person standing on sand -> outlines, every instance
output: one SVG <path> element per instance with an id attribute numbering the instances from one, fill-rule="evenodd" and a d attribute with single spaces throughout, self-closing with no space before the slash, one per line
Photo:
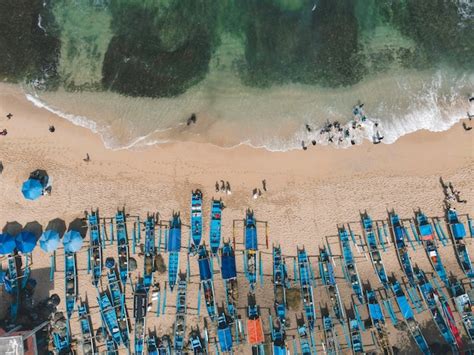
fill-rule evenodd
<path id="1" fill-rule="evenodd" d="M 88 162 L 90 161 L 90 157 L 88 153 L 86 153 L 86 158 L 83 159 L 83 161 Z"/>
<path id="2" fill-rule="evenodd" d="M 55 127 L 52 125 L 49 126 L 49 131 L 52 133 L 56 132 L 55 131 Z"/>
<path id="3" fill-rule="evenodd" d="M 8 113 L 6 116 L 9 121 L 13 116 L 13 114 L 12 113 Z"/>
<path id="4" fill-rule="evenodd" d="M 0 161 L 0 174 L 4 173 L 3 172 L 4 167 L 2 161 Z"/>
<path id="5" fill-rule="evenodd" d="M 266 181 L 264 178 L 262 181 L 262 186 L 264 191 L 266 192 L 267 191 L 266 186 Z"/>
<path id="6" fill-rule="evenodd" d="M 226 193 L 230 195 L 231 193 L 232 195 L 231 186 L 230 188 L 230 184 L 227 180 L 226 185 Z"/>
<path id="7" fill-rule="evenodd" d="M 220 190 L 219 186 L 219 182 L 217 181 L 216 180 L 215 187 L 216 192 L 219 192 Z"/>

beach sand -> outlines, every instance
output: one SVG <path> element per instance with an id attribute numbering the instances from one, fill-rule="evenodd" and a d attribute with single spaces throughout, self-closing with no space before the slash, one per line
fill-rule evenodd
<path id="1" fill-rule="evenodd" d="M 204 192 L 204 240 L 208 241 L 211 197 L 222 198 L 225 204 L 222 233 L 224 239 L 232 238 L 232 220 L 244 218 L 246 208 L 253 208 L 258 220 L 269 221 L 269 250 L 262 244 L 265 279 L 264 287 L 257 287 L 257 302 L 261 305 L 265 328 L 268 333 L 268 309 L 273 307 L 273 293 L 271 285 L 271 244 L 280 244 L 285 255 L 296 256 L 296 246 L 305 247 L 310 255 L 317 255 L 326 237 L 337 233 L 337 224 L 359 220 L 359 212 L 367 210 L 373 219 L 387 219 L 387 209 L 394 209 L 403 218 L 414 217 L 414 210 L 420 208 L 429 216 L 443 216 L 443 195 L 439 180 L 441 175 L 446 182 L 451 181 L 468 203 L 455 205 L 460 213 L 473 213 L 474 137 L 472 131 L 466 133 L 459 122 L 448 131 L 437 133 L 421 131 L 403 137 L 391 145 L 366 143 L 345 150 L 311 145 L 307 151 L 273 152 L 242 146 L 226 149 L 200 143 L 177 143 L 152 146 L 138 150 L 106 150 L 98 135 L 32 105 L 17 87 L 3 84 L 0 88 L 0 129 L 6 128 L 9 135 L 0 137 L 0 159 L 5 167 L 0 179 L 0 227 L 17 220 L 24 227 L 28 222 L 37 221 L 45 228 L 49 221 L 59 217 L 68 224 L 75 219 L 83 217 L 85 210 L 99 207 L 101 217 L 112 217 L 118 208 L 125 207 L 128 213 L 145 217 L 147 212 L 159 212 L 162 219 L 169 220 L 173 211 L 181 211 L 183 223 L 189 224 L 191 190 L 199 188 Z M 32 277 L 39 281 L 35 297 L 39 300 L 54 292 L 64 297 L 64 265 L 62 248 L 58 252 L 55 282 L 49 283 L 49 258 L 38 247 L 33 254 Z M 35 201 L 26 201 L 21 194 L 21 184 L 35 169 L 45 169 L 52 179 L 52 194 Z M 95 327 L 100 323 L 95 297 L 96 293 L 86 272 L 86 252 L 78 253 L 81 298 L 88 296 Z M 158 317 L 152 314 L 147 317 L 147 326 L 152 330 L 155 326 L 158 334 L 172 334 L 175 294 L 168 297 L 167 315 Z M 354 249 L 363 283 L 370 282 L 373 287 L 380 287 L 369 261 Z M 189 326 L 203 323 L 195 314 L 198 277 L 194 277 L 188 288 Z M 462 275 L 451 245 L 440 250 L 447 270 L 458 276 Z M 393 248 L 383 254 L 386 270 L 400 279 L 401 270 Z M 240 313 L 245 320 L 246 293 L 249 287 L 244 275 L 239 274 Z M 428 259 L 419 245 L 416 252 L 411 251 L 413 261 L 430 272 Z M 215 192 L 214 181 L 222 179 L 231 182 L 232 196 Z M 322 287 L 316 287 L 316 300 L 318 319 L 321 314 L 318 306 L 324 307 L 329 301 Z M 340 286 L 346 308 L 350 307 L 350 287 L 341 279 Z M 269 190 L 256 200 L 252 198 L 252 188 L 260 188 L 264 178 Z M 218 305 L 224 301 L 221 278 L 218 274 L 215 279 Z M 407 335 L 390 326 L 390 337 L 394 345 Z M 73 334 L 80 334 L 78 321 L 74 318 L 72 326 Z M 193 256 L 191 263 L 193 276 L 197 274 L 197 262 Z M 128 289 L 129 314 L 132 314 L 133 297 Z M 416 316 L 421 322 L 430 318 L 426 311 Z M 333 254 L 340 253 L 336 240 L 332 238 Z M 339 328 L 338 334 L 342 347 L 348 346 Z M 105 254 L 116 256 L 116 248 L 108 247 Z M 244 271 L 240 254 L 237 259 L 239 271 Z M 338 276 L 342 276 L 340 262 L 336 260 Z M 158 275 L 158 280 L 162 285 L 167 275 Z M 473 242 L 469 239 L 469 251 L 474 255 Z M 184 252 L 180 269 L 186 270 Z M 10 120 L 4 117 L 9 111 L 15 116 Z M 55 125 L 55 134 L 48 131 L 49 125 Z M 317 274 L 317 258 L 311 262 Z M 248 353 L 248 348 L 241 346 L 239 352 Z M 87 152 L 91 162 L 82 161 Z M 264 234 L 260 232 L 260 242 L 264 244 Z M 295 324 L 293 314 L 290 322 L 293 329 Z M 242 242 L 242 233 L 239 229 L 237 236 Z M 141 271 L 142 257 L 137 257 Z M 203 304 L 201 316 L 207 314 Z M 292 260 L 288 264 L 292 275 Z M 133 278 L 135 282 L 139 272 L 135 272 Z M 7 312 L 4 301 L 2 313 Z"/>

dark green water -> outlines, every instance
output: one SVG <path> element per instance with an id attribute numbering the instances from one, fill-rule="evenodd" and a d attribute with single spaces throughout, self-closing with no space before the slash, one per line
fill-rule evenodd
<path id="1" fill-rule="evenodd" d="M 189 94 L 194 87 L 199 91 L 209 90 L 215 101 L 229 99 L 219 90 L 211 91 L 205 81 L 220 74 L 222 88 L 227 87 L 224 79 L 230 77 L 228 87 L 238 82 L 240 94 L 259 89 L 258 94 L 287 85 L 302 85 L 317 88 L 318 94 L 347 92 L 369 81 L 384 77 L 405 78 L 410 71 L 428 71 L 424 80 L 430 84 L 437 75 L 442 75 L 449 83 L 467 80 L 462 86 L 463 94 L 472 89 L 472 60 L 474 56 L 474 24 L 473 7 L 459 5 L 456 1 L 438 0 L 312 0 L 160 0 L 150 1 L 128 0 L 78 0 L 74 1 L 0 0 L 0 47 L 2 54 L 0 73 L 2 80 L 30 84 L 39 94 L 61 109 L 74 113 L 64 98 L 64 93 L 109 92 L 131 97 L 174 98 Z M 63 96 L 56 101 L 52 93 L 57 92 Z M 442 94 L 449 89 L 444 79 Z M 355 102 L 347 102 L 347 113 Z M 158 124 L 148 129 L 163 128 L 157 119 Z M 406 97 L 398 103 L 408 104 Z"/>

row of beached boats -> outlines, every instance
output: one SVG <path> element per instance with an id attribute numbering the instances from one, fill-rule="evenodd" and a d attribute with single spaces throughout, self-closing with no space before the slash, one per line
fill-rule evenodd
<path id="1" fill-rule="evenodd" d="M 252 210 L 247 210 L 243 223 L 243 256 L 244 274 L 249 286 L 246 327 L 242 322 L 238 307 L 238 295 L 235 233 L 232 241 L 221 241 L 222 202 L 213 200 L 211 207 L 209 250 L 203 240 L 202 193 L 198 190 L 192 192 L 190 237 L 186 248 L 182 246 L 182 224 L 180 214 L 174 212 L 170 221 L 160 221 L 157 215 L 150 215 L 141 223 L 138 217 L 133 222 L 132 253 L 128 236 L 128 217 L 123 210 L 118 211 L 110 225 L 110 238 L 106 241 L 105 220 L 102 224 L 97 211 L 88 214 L 90 241 L 88 256 L 92 284 L 97 288 L 97 299 L 102 321 L 100 329 L 108 354 L 116 353 L 121 347 L 134 354 L 183 354 L 190 349 L 197 354 L 208 352 L 212 342 L 216 352 L 232 352 L 235 346 L 246 338 L 254 354 L 265 354 L 265 336 L 261 314 L 255 294 L 256 285 L 263 282 L 263 275 L 257 225 L 264 222 L 257 221 Z M 341 338 L 357 355 L 365 352 L 362 334 L 367 330 L 359 307 L 366 307 L 372 326 L 370 331 L 377 346 L 386 353 L 393 353 L 388 337 L 387 323 L 405 323 L 410 334 L 422 353 L 432 353 L 415 315 L 425 309 L 429 311 L 440 333 L 456 354 L 463 350 L 461 335 L 449 302 L 452 298 L 469 338 L 474 339 L 473 293 L 465 289 L 472 286 L 474 275 L 472 264 L 466 246 L 466 229 L 455 210 L 447 210 L 447 226 L 457 258 L 468 282 L 452 281 L 447 275 L 438 250 L 438 241 L 447 246 L 448 240 L 437 218 L 430 219 L 419 210 L 412 221 L 402 220 L 392 210 L 387 221 L 373 221 L 366 212 L 361 215 L 360 224 L 363 232 L 358 243 L 350 224 L 339 226 L 337 236 L 341 251 L 341 261 L 343 274 L 354 295 L 349 309 L 344 305 L 336 278 L 335 258 L 329 243 L 321 248 L 318 256 L 310 256 L 304 248 L 297 248 L 296 256 L 285 256 L 279 246 L 272 246 L 274 305 L 274 316 L 269 318 L 269 333 L 273 354 L 287 354 L 290 348 L 287 338 L 289 312 L 287 294 L 292 282 L 298 282 L 304 313 L 297 319 L 296 336 L 293 341 L 293 351 L 304 354 L 315 354 L 320 345 L 317 334 L 318 329 L 322 330 L 324 352 L 331 354 L 342 353 Z M 77 304 L 82 336 L 81 344 L 84 354 L 96 354 L 96 344 L 87 304 L 77 300 L 78 291 L 76 253 L 65 253 L 65 299 L 68 329 L 65 335 L 53 340 L 58 350 L 70 347 L 71 339 L 69 323 Z M 187 329 L 187 288 L 190 277 L 189 259 L 195 256 L 199 267 L 199 285 L 197 314 L 201 315 L 201 300 L 204 295 L 207 315 L 216 333 L 215 340 L 209 339 L 208 326 L 204 326 L 204 334 L 198 329 Z M 152 301 L 157 301 L 156 316 L 166 311 L 166 293 L 176 291 L 176 312 L 172 338 L 166 337 L 159 338 L 148 332 L 146 321 Z M 353 246 L 362 254 L 367 254 L 382 287 L 378 289 L 362 287 Z M 143 251 L 144 267 L 139 279 L 134 285 L 130 274 L 133 270 L 130 254 L 135 254 L 135 244 L 139 243 L 142 226 L 144 231 Z M 430 277 L 412 263 L 409 253 L 410 247 L 415 249 L 417 245 L 424 248 L 434 271 L 434 276 Z M 384 253 L 393 245 L 406 281 L 389 276 L 383 262 Z M 168 253 L 168 273 L 165 285 L 162 289 L 154 278 L 157 256 L 163 253 Z M 217 261 L 225 292 L 223 307 L 217 307 L 214 264 Z M 315 293 L 316 279 L 320 279 L 329 300 L 325 308 L 316 309 Z M 118 263 L 109 257 L 105 262 L 107 272 L 104 278 L 102 250 L 111 241 L 116 243 Z M 129 317 L 125 297 L 127 284 L 132 288 L 134 297 L 133 317 Z M 185 273 L 180 272 L 180 259 L 187 250 L 187 264 Z M 315 276 L 311 259 L 317 257 L 320 275 Z M 293 260 L 293 277 L 291 280 L 287 263 L 289 259 Z M 438 279 L 446 287 L 450 296 L 445 295 Z M 471 234 L 473 230 L 469 219 L 469 230 Z M 396 306 L 401 316 L 397 316 Z M 321 326 L 316 325 L 321 318 Z"/>

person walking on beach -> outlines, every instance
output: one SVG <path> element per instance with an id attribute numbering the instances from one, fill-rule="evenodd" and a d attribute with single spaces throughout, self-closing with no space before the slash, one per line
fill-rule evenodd
<path id="1" fill-rule="evenodd" d="M 302 141 L 302 146 L 303 150 L 307 150 L 307 146 L 306 148 L 305 143 L 306 142 Z"/>
<path id="2" fill-rule="evenodd" d="M 266 192 L 267 191 L 266 186 L 266 181 L 264 178 L 262 181 L 262 186 L 264 191 Z"/>
<path id="3" fill-rule="evenodd" d="M 49 131 L 52 133 L 56 132 L 55 131 L 55 127 L 52 125 L 49 126 Z"/>
<path id="4" fill-rule="evenodd" d="M 6 136 L 8 132 L 7 133 L 7 129 L 2 129 L 4 130 L 0 132 L 0 135 Z"/>
<path id="5" fill-rule="evenodd" d="M 13 114 L 12 113 L 8 113 L 6 116 L 9 121 L 13 116 Z"/>
<path id="6" fill-rule="evenodd" d="M 253 197 L 255 200 L 258 196 L 258 189 L 256 188 L 254 188 L 252 192 L 253 193 Z"/>
<path id="7" fill-rule="evenodd" d="M 219 192 L 220 188 L 219 187 L 219 182 L 217 181 L 216 180 L 215 187 L 216 192 Z"/>
<path id="8" fill-rule="evenodd" d="M 224 180 L 221 180 L 221 185 L 220 189 L 221 191 L 225 191 L 225 184 Z"/>
<path id="9" fill-rule="evenodd" d="M 230 184 L 227 180 L 226 185 L 226 193 L 230 195 L 231 193 L 232 195 L 231 186 L 230 188 Z"/>
<path id="10" fill-rule="evenodd" d="M 90 157 L 88 153 L 86 153 L 86 158 L 83 159 L 83 161 L 88 162 L 90 161 Z"/>
<path id="11" fill-rule="evenodd" d="M 468 127 L 464 121 L 462 124 L 462 125 L 465 131 L 468 131 L 472 129 L 472 127 Z"/>
<path id="12" fill-rule="evenodd" d="M 4 167 L 2 161 L 0 161 L 0 174 L 4 173 L 3 172 Z"/>

